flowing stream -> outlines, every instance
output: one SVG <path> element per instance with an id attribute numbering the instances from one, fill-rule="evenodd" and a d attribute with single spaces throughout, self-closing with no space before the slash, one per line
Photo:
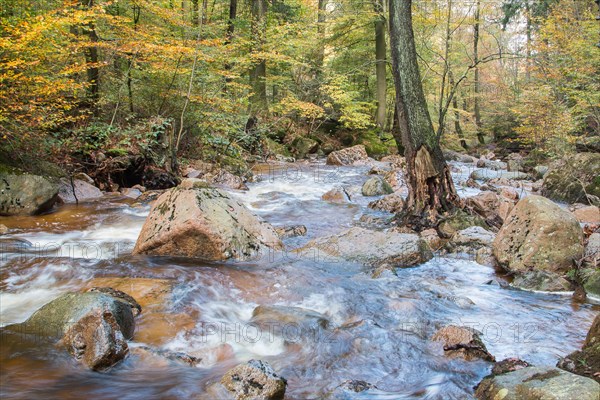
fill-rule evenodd
<path id="1" fill-rule="evenodd" d="M 179 258 L 131 256 L 131 251 L 150 208 L 119 197 L 107 196 L 100 201 L 78 206 L 65 206 L 46 216 L 3 218 L 0 222 L 15 230 L 8 236 L 32 242 L 33 250 L 0 254 L 0 325 L 24 321 L 38 308 L 65 292 L 81 290 L 103 279 L 130 278 L 150 285 L 168 283 L 167 301 L 149 306 L 138 318 L 136 336 L 129 348 L 146 345 L 189 354 L 202 359 L 196 367 L 161 362 L 135 353 L 106 373 L 87 372 L 58 347 L 25 346 L 0 350 L 0 396 L 4 399 L 151 399 L 211 399 L 223 396 L 218 384 L 222 375 L 234 365 L 254 358 L 268 361 L 288 382 L 287 399 L 321 399 L 346 380 L 355 379 L 372 383 L 378 388 L 361 393 L 345 393 L 348 399 L 467 399 L 473 397 L 473 387 L 490 371 L 490 363 L 445 357 L 440 344 L 429 341 L 436 330 L 447 324 L 469 325 L 481 331 L 489 351 L 499 360 L 515 356 L 537 365 L 554 365 L 559 358 L 579 348 L 599 306 L 588 303 L 576 303 L 569 295 L 526 292 L 503 287 L 496 283 L 504 280 L 493 269 L 465 259 L 437 257 L 422 265 L 373 280 L 369 268 L 353 263 L 322 262 L 313 258 L 285 253 L 264 254 L 254 260 L 211 263 Z M 338 184 L 359 187 L 367 178 L 368 167 L 330 167 L 320 163 L 299 163 L 277 167 L 269 166 L 260 169 L 261 181 L 249 184 L 250 191 L 233 193 L 251 210 L 276 226 L 303 224 L 308 228 L 307 236 L 284 240 L 287 248 L 293 249 L 316 237 L 332 234 L 357 224 L 364 213 L 383 218 L 390 215 L 366 208 L 371 199 L 356 195 L 351 205 L 328 204 L 320 196 Z M 289 329 L 264 331 L 249 323 L 258 304 L 300 307 L 324 314 L 330 322 L 327 329 Z M 469 172 L 465 165 L 454 164 L 456 182 L 464 182 Z M 478 190 L 460 186 L 461 197 L 476 194 Z"/>

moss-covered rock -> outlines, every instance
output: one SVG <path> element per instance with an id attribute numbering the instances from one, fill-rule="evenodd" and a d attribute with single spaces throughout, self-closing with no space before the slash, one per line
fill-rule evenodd
<path id="1" fill-rule="evenodd" d="M 58 199 L 59 186 L 57 181 L 37 175 L 23 174 L 12 174 L 0 173 L 0 215 L 33 215 L 42 213 L 51 209 Z"/>
<path id="2" fill-rule="evenodd" d="M 589 377 L 600 383 L 600 374 L 597 373 L 600 371 L 600 314 L 595 319 L 587 335 L 586 340 L 581 350 L 572 353 L 558 362 L 557 366 L 562 369 L 572 372 L 576 374 Z"/>
<path id="3" fill-rule="evenodd" d="M 385 135 L 379 136 L 375 130 L 367 130 L 359 135 L 357 139 L 354 144 L 360 144 L 364 145 L 366 151 L 369 156 L 378 159 L 384 156 L 389 154 L 396 148 L 395 143 L 393 139 L 390 135 Z"/>
<path id="4" fill-rule="evenodd" d="M 543 195 L 554 200 L 572 203 L 580 202 L 598 204 L 600 200 L 600 153 L 581 153 L 574 156 L 559 161 L 550 166 L 549 172 L 545 175 L 542 190 Z"/>
<path id="5" fill-rule="evenodd" d="M 319 148 L 319 144 L 317 141 L 307 137 L 297 137 L 292 141 L 291 145 L 292 149 L 291 150 L 294 155 L 297 159 L 301 159 L 305 158 L 309 154 L 313 154 L 317 152 Z"/>
<path id="6" fill-rule="evenodd" d="M 554 368 L 542 367 L 528 367 L 507 373 L 487 377 L 479 384 L 475 393 L 475 397 L 480 400 L 523 400 L 560 399 L 597 400 L 600 389 L 600 385 L 593 380 Z"/>
<path id="7" fill-rule="evenodd" d="M 438 230 L 443 237 L 448 238 L 452 237 L 457 232 L 473 226 L 479 226 L 489 230 L 489 226 L 481 216 L 477 215 L 473 215 L 461 210 L 459 210 L 447 217 L 438 225 Z"/>
<path id="8" fill-rule="evenodd" d="M 363 185 L 361 189 L 363 196 L 376 196 L 389 194 L 393 193 L 393 190 L 389 183 L 386 180 L 379 176 L 373 176 L 366 181 Z"/>

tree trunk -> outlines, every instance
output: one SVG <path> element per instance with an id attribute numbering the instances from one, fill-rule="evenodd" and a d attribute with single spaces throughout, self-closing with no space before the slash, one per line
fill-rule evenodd
<path id="1" fill-rule="evenodd" d="M 477 0 L 476 5 L 474 20 L 473 61 L 475 66 L 474 69 L 474 107 L 475 121 L 477 132 L 477 137 L 480 144 L 485 144 L 484 136 L 481 130 L 481 115 L 479 101 L 480 90 L 479 75 L 479 68 L 478 64 L 479 60 L 478 55 L 479 33 L 480 29 L 480 0 Z"/>
<path id="2" fill-rule="evenodd" d="M 319 41 L 316 53 L 315 60 L 315 67 L 314 76 L 320 86 L 322 78 L 324 65 L 325 51 L 325 45 L 324 41 L 325 33 L 326 11 L 327 4 L 328 0 L 318 0 L 317 28 L 318 38 Z"/>
<path id="3" fill-rule="evenodd" d="M 98 37 L 95 29 L 95 25 L 91 22 L 82 27 L 83 34 L 87 36 L 90 42 L 84 51 L 84 54 L 87 66 L 88 96 L 90 100 L 93 104 L 96 104 L 99 98 L 99 78 L 98 55 L 98 48 L 93 44 L 98 42 Z M 80 0 L 80 4 L 85 7 L 90 8 L 94 6 L 94 0 Z"/>
<path id="4" fill-rule="evenodd" d="M 530 71 L 531 67 L 531 50 L 532 32 L 531 9 L 530 5 L 529 0 L 525 0 L 526 22 L 526 79 L 526 83 L 530 82 L 531 75 Z"/>
<path id="5" fill-rule="evenodd" d="M 376 123 L 382 131 L 385 129 L 386 115 L 386 103 L 387 99 L 386 94 L 387 90 L 386 73 L 387 66 L 386 63 L 386 51 L 387 51 L 385 34 L 386 24 L 382 0 L 374 0 L 375 11 L 377 15 L 377 19 L 375 23 L 375 36 L 376 58 L 377 104 L 376 119 Z"/>
<path id="6" fill-rule="evenodd" d="M 227 25 L 226 37 L 225 44 L 228 45 L 232 42 L 234 36 L 235 30 L 235 21 L 237 17 L 237 0 L 230 0 L 229 5 L 229 17 Z M 232 82 L 231 78 L 227 76 L 225 79 L 225 85 L 223 85 L 223 92 L 227 93 L 228 86 L 227 84 Z M 226 71 L 230 71 L 233 67 L 231 63 L 227 62 L 224 67 Z"/>
<path id="7" fill-rule="evenodd" d="M 200 22 L 199 15 L 199 0 L 192 0 L 192 25 L 194 26 L 198 26 Z"/>
<path id="8" fill-rule="evenodd" d="M 428 226 L 435 226 L 441 213 L 453 209 L 459 200 L 451 177 L 450 170 L 444 159 L 438 137 L 434 131 L 424 95 L 417 59 L 412 22 L 412 0 L 389 0 L 390 37 L 394 80 L 396 89 L 396 98 L 398 109 L 398 121 L 407 164 L 407 181 L 409 189 L 409 195 L 401 216 L 405 223 L 419 229 Z"/>
<path id="9" fill-rule="evenodd" d="M 460 121 L 460 114 L 458 110 L 458 97 L 455 93 L 452 100 L 452 106 L 454 109 L 454 124 L 455 132 L 459 138 L 461 146 L 466 150 L 469 148 L 464 137 L 464 133 L 461 126 Z M 454 76 L 451 70 L 448 71 L 449 79 L 449 83 L 451 87 L 455 86 Z"/>
<path id="10" fill-rule="evenodd" d="M 132 83 L 132 72 L 134 63 L 133 58 L 133 54 L 129 54 L 127 76 L 127 84 L 129 104 L 129 109 L 131 114 L 135 113 L 134 112 L 133 92 Z M 141 14 L 141 7 L 134 4 L 132 8 L 133 14 L 134 31 L 137 32 L 138 25 Z"/>
<path id="11" fill-rule="evenodd" d="M 235 27 L 234 23 L 237 17 L 237 0 L 230 0 L 229 7 L 229 16 L 227 28 L 227 43 L 230 43 L 233 38 L 235 29 Z"/>
<path id="12" fill-rule="evenodd" d="M 257 61 L 255 65 L 251 68 L 249 75 L 251 90 L 249 109 L 250 116 L 248 121 L 253 120 L 252 127 L 256 124 L 259 113 L 268 111 L 268 103 L 266 85 L 266 60 L 262 59 Z M 262 51 L 265 43 L 267 2 L 265 0 L 252 0 L 252 34 L 255 41 L 252 50 L 253 53 L 258 53 Z"/>

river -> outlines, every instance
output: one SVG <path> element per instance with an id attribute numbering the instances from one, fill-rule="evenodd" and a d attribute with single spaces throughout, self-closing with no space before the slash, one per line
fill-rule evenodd
<path id="1" fill-rule="evenodd" d="M 212 263 L 176 258 L 131 256 L 130 252 L 150 208 L 118 196 L 105 196 L 102 200 L 86 204 L 64 206 L 54 213 L 42 216 L 3 218 L 0 222 L 15 230 L 8 236 L 32 242 L 35 251 L 1 254 L 0 281 L 0 325 L 24 321 L 39 307 L 65 292 L 88 288 L 91 280 L 124 278 L 146 282 L 169 282 L 168 300 L 158 312 L 155 304 L 141 314 L 132 349 L 146 344 L 203 358 L 196 367 L 156 362 L 134 354 L 106 373 L 87 372 L 59 348 L 28 346 L 0 350 L 1 393 L 2 399 L 191 399 L 212 399 L 225 395 L 217 383 L 230 367 L 253 358 L 267 360 L 288 382 L 287 399 L 321 399 L 348 378 L 374 383 L 378 389 L 360 393 L 346 393 L 349 399 L 472 399 L 474 386 L 490 371 L 490 363 L 445 357 L 440 344 L 429 340 L 436 330 L 447 324 L 468 325 L 481 331 L 487 348 L 498 359 L 517 357 L 538 365 L 553 365 L 563 356 L 579 348 L 599 307 L 589 303 L 579 303 L 566 294 L 533 293 L 504 287 L 496 283 L 504 280 L 493 269 L 466 259 L 438 256 L 423 265 L 373 279 L 369 269 L 358 264 L 329 262 L 286 253 L 264 254 L 255 260 Z M 308 228 L 308 236 L 285 239 L 286 248 L 297 248 L 312 238 L 335 233 L 359 223 L 360 215 L 387 216 L 366 207 L 371 199 L 356 195 L 354 205 L 328 204 L 319 197 L 339 183 L 359 188 L 367 177 L 368 167 L 329 167 L 319 162 L 260 168 L 261 181 L 249 184 L 249 191 L 234 193 L 248 208 L 275 226 L 302 224 Z M 248 324 L 257 305 L 297 306 L 324 314 L 330 322 L 327 329 L 267 332 Z M 454 180 L 463 183 L 469 172 L 464 164 L 454 164 Z M 461 196 L 477 194 L 477 190 L 458 185 Z"/>

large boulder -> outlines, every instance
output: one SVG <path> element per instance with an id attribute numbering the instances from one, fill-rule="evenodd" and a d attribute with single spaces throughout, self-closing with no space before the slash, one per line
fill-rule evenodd
<path id="1" fill-rule="evenodd" d="M 368 196 L 366 197 L 384 195 L 393 193 L 393 190 L 389 183 L 379 176 L 373 176 L 366 181 L 363 185 L 361 191 L 363 196 Z"/>
<path id="2" fill-rule="evenodd" d="M 229 391 L 230 391 L 236 400 L 281 400 L 284 398 L 287 382 L 284 378 L 276 374 L 272 367 L 266 362 L 258 360 L 251 360 L 248 362 L 237 366 L 227 372 L 223 377 L 221 381 L 222 385 Z"/>
<path id="3" fill-rule="evenodd" d="M 16 174 L 0 173 L 0 215 L 6 216 L 15 215 L 36 215 L 47 211 L 51 209 L 58 199 L 59 185 L 51 180 L 41 176 L 26 174 Z"/>
<path id="4" fill-rule="evenodd" d="M 60 184 L 59 193 L 59 200 L 65 203 L 72 203 L 96 199 L 102 197 L 103 195 L 102 191 L 88 182 L 74 178 L 73 182 L 67 179 L 62 179 Z"/>
<path id="5" fill-rule="evenodd" d="M 330 165 L 346 166 L 355 165 L 367 165 L 370 161 L 364 145 L 357 145 L 355 146 L 330 153 L 327 158 L 327 164 Z"/>
<path id="6" fill-rule="evenodd" d="M 23 323 L 7 326 L 6 330 L 27 336 L 33 335 L 38 339 L 53 341 L 59 340 L 68 352 L 90 369 L 99 371 L 107 369 L 124 358 L 128 352 L 127 339 L 132 339 L 135 328 L 135 323 L 131 305 L 120 298 L 102 292 L 88 292 L 86 293 L 68 293 L 63 295 L 42 307 Z"/>
<path id="7" fill-rule="evenodd" d="M 193 257 L 208 260 L 223 260 L 231 258 L 246 259 L 258 255 L 266 248 L 281 249 L 282 245 L 280 239 L 272 226 L 261 220 L 228 194 L 218 189 L 202 187 L 202 184 L 188 181 L 178 187 L 167 191 L 156 200 L 143 227 L 134 249 L 134 254 L 163 255 Z"/>
<path id="8" fill-rule="evenodd" d="M 557 365 L 560 368 L 576 374 L 589 377 L 600 383 L 600 314 L 596 316 L 596 317 L 588 333 L 582 349 L 574 352 L 559 361 Z"/>
<path id="9" fill-rule="evenodd" d="M 306 246 L 296 251 L 303 256 L 316 258 L 322 261 L 339 262 L 346 260 L 377 267 L 387 263 L 397 267 L 408 267 L 417 265 L 425 262 L 432 258 L 431 250 L 425 241 L 416 234 L 374 231 L 358 227 L 354 227 L 339 234 L 312 240 Z"/>
<path id="10" fill-rule="evenodd" d="M 501 267 L 517 275 L 525 275 L 531 272 L 540 272 L 547 276 L 564 276 L 573 266 L 574 260 L 583 257 L 583 232 L 578 222 L 571 213 L 563 209 L 546 198 L 531 195 L 519 201 L 498 233 L 493 243 L 493 253 Z"/>
<path id="11" fill-rule="evenodd" d="M 580 202 L 600 205 L 600 153 L 580 153 L 552 165 L 544 178 L 542 190 L 543 195 L 554 200 L 572 203 Z"/>
<path id="12" fill-rule="evenodd" d="M 126 339 L 133 338 L 135 323 L 133 313 L 130 305 L 105 293 L 95 292 L 88 292 L 84 293 L 67 293 L 48 303 L 36 311 L 25 322 L 12 326 L 18 326 L 21 331 L 38 335 L 42 337 L 55 338 L 61 338 L 75 322 L 79 321 L 90 313 L 98 310 L 111 313 L 114 317 L 121 331 Z"/>
<path id="13" fill-rule="evenodd" d="M 527 367 L 504 374 L 486 377 L 478 386 L 474 396 L 480 400 L 596 400 L 600 399 L 600 384 L 591 379 L 554 368 L 542 367 Z"/>

